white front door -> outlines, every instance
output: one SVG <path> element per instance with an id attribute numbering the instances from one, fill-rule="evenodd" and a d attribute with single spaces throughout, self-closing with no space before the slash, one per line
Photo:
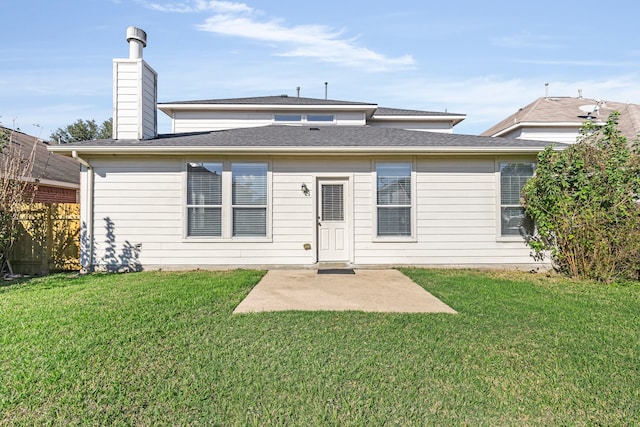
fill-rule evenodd
<path id="1" fill-rule="evenodd" d="M 349 233 L 348 226 L 349 222 L 347 205 L 346 202 L 348 194 L 348 184 L 347 180 L 325 179 L 318 181 L 318 262 L 345 262 L 349 260 Z"/>

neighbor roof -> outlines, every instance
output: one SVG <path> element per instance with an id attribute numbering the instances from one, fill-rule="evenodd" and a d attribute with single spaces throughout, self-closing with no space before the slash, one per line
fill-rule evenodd
<path id="1" fill-rule="evenodd" d="M 308 154 L 332 154 L 355 153 L 365 154 L 382 153 L 392 154 L 397 153 L 491 153 L 500 152 L 513 153 L 517 152 L 537 153 L 551 143 L 542 141 L 481 137 L 481 136 L 414 131 L 392 128 L 365 126 L 322 126 L 318 127 L 302 126 L 268 125 L 269 126 L 179 134 L 166 134 L 150 140 L 102 140 L 74 143 L 51 147 L 51 150 L 68 154 L 74 151 L 78 153 L 120 153 L 171 154 L 191 152 L 213 153 Z M 553 144 L 561 149 L 565 144 Z"/>
<path id="2" fill-rule="evenodd" d="M 13 131 L 7 128 L 0 127 L 0 132 L 6 132 L 10 137 L 13 144 L 19 148 L 24 158 L 26 158 L 30 155 L 35 144 L 35 158 L 32 173 L 32 178 L 37 179 L 44 184 L 78 187 L 80 182 L 80 165 L 76 160 L 48 151 L 46 143 L 40 139 L 23 133 L 18 131 Z"/>
<path id="3" fill-rule="evenodd" d="M 481 134 L 483 136 L 498 136 L 513 128 L 534 124 L 543 124 L 547 126 L 573 126 L 580 127 L 589 117 L 596 122 L 605 122 L 610 114 L 617 110 L 620 114 L 619 121 L 619 128 L 622 134 L 630 138 L 636 137 L 640 132 L 640 105 L 635 104 L 596 100 L 577 97 L 542 97 L 527 105 Z M 599 110 L 589 116 L 584 110 L 589 110 L 588 106 L 594 106 L 598 105 Z"/>

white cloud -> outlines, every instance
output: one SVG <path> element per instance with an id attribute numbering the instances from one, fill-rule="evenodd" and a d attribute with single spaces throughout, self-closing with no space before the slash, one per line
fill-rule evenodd
<path id="1" fill-rule="evenodd" d="M 344 38 L 344 30 L 337 30 L 325 25 L 287 25 L 282 19 L 272 19 L 260 20 L 255 17 L 261 13 L 243 3 L 224 1 L 214 1 L 196 0 L 176 3 L 145 2 L 146 7 L 159 11 L 177 13 L 192 13 L 211 12 L 215 13 L 201 24 L 196 26 L 199 30 L 228 36 L 255 40 L 271 44 L 280 50 L 274 55 L 285 57 L 294 57 L 313 58 L 317 60 L 361 68 L 368 71 L 382 71 L 414 68 L 415 61 L 410 54 L 397 57 L 390 57 L 357 44 L 355 38 Z"/>
<path id="2" fill-rule="evenodd" d="M 195 13 L 208 11 L 212 11 L 218 13 L 249 13 L 253 12 L 253 9 L 244 3 L 233 2 L 229 1 L 203 0 L 195 0 L 193 1 L 171 3 L 159 3 L 148 1 L 143 1 L 143 4 L 150 9 L 163 12 L 176 13 Z"/>
<path id="3" fill-rule="evenodd" d="M 431 76 L 415 77 L 388 82 L 384 85 L 365 82 L 370 100 L 384 106 L 439 111 L 446 110 L 453 113 L 464 113 L 468 117 L 453 130 L 457 133 L 479 134 L 540 97 L 545 96 L 545 82 L 534 77 L 506 79 L 499 75 L 488 75 L 456 80 Z M 550 80 L 549 96 L 578 96 L 578 89 L 582 89 L 585 98 L 623 102 L 640 103 L 640 86 L 636 85 L 640 75 L 632 74 L 615 76 L 599 79 L 580 79 L 573 81 L 558 81 Z"/>
<path id="4" fill-rule="evenodd" d="M 637 66 L 637 62 L 626 61 L 582 60 L 520 60 L 519 63 L 538 65 L 554 65 L 573 66 L 596 67 L 632 67 Z"/>
<path id="5" fill-rule="evenodd" d="M 414 61 L 410 54 L 395 58 L 386 56 L 355 44 L 355 39 L 339 38 L 344 33 L 323 25 L 309 25 L 287 26 L 278 20 L 274 20 L 262 22 L 246 17 L 241 17 L 225 14 L 209 17 L 204 24 L 198 26 L 200 30 L 231 36 L 241 37 L 273 43 L 281 43 L 293 47 L 277 54 L 278 56 L 315 58 L 322 61 L 364 68 L 373 71 L 382 71 L 392 69 L 412 68 Z"/>
<path id="6" fill-rule="evenodd" d="M 543 48 L 547 49 L 561 47 L 558 43 L 554 41 L 552 37 L 540 34 L 532 34 L 528 32 L 522 32 L 522 33 L 514 35 L 493 38 L 492 40 L 493 44 L 500 47 L 513 48 Z"/>

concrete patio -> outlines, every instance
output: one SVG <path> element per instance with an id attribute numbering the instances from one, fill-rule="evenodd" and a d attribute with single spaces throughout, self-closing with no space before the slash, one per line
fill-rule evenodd
<path id="1" fill-rule="evenodd" d="M 348 311 L 411 313 L 457 313 L 453 309 L 428 292 L 397 270 L 376 270 L 356 269 L 354 274 L 318 274 L 318 270 L 270 270 L 239 305 L 234 309 L 234 314 L 243 313 L 296 310 L 303 311 Z"/>

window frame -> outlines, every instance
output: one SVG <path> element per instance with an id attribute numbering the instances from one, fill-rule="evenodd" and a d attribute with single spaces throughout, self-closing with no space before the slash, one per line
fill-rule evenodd
<path id="1" fill-rule="evenodd" d="M 333 125 L 337 123 L 336 114 L 330 113 L 274 113 L 272 117 L 272 122 L 276 124 L 287 124 L 310 125 Z M 332 120 L 309 120 L 310 115 L 312 117 L 330 117 Z M 300 117 L 300 120 L 284 120 L 280 118 L 286 118 L 287 117 L 291 118 L 296 117 Z"/>
<path id="2" fill-rule="evenodd" d="M 270 159 L 258 158 L 218 158 L 185 158 L 183 164 L 183 175 L 182 220 L 183 226 L 182 241 L 189 242 L 231 242 L 235 241 L 248 242 L 272 242 L 272 165 Z M 222 163 L 222 189 L 221 236 L 189 236 L 188 195 L 188 163 Z M 265 209 L 266 225 L 266 235 L 250 236 L 233 236 L 233 196 L 232 165 L 237 163 L 266 164 L 266 205 L 259 205 Z"/>
<path id="3" fill-rule="evenodd" d="M 268 209 L 269 204 L 268 201 L 269 197 L 268 184 L 269 166 L 267 162 L 253 161 L 232 161 L 230 164 L 232 184 L 231 191 L 232 191 L 231 216 L 231 234 L 233 238 L 263 238 L 267 237 Z M 235 191 L 236 187 L 233 184 L 234 165 L 265 165 L 265 196 L 264 204 L 260 204 L 238 203 L 235 196 Z M 236 211 L 241 209 L 248 210 L 264 210 L 265 222 L 265 234 L 247 235 L 240 235 L 236 233 Z"/>
<path id="4" fill-rule="evenodd" d="M 503 217 L 502 212 L 503 208 L 518 208 L 525 209 L 519 204 L 515 204 L 503 203 L 502 198 L 502 165 L 511 164 L 532 164 L 535 175 L 536 164 L 535 159 L 529 158 L 507 158 L 497 158 L 495 162 L 496 190 L 496 241 L 509 242 L 521 242 L 525 240 L 525 237 L 520 234 L 502 234 L 503 224 Z"/>
<path id="5" fill-rule="evenodd" d="M 407 159 L 397 159 L 381 158 L 372 161 L 371 171 L 372 181 L 372 208 L 373 212 L 372 231 L 371 229 L 373 241 L 384 242 L 417 242 L 417 217 L 416 208 L 417 204 L 416 167 L 416 163 L 415 158 Z M 378 205 L 378 164 L 405 164 L 410 166 L 410 170 L 411 200 L 409 204 L 397 205 Z M 379 209 L 380 206 L 389 208 L 396 207 L 409 207 L 410 211 L 409 217 L 411 222 L 410 227 L 410 233 L 407 235 L 378 235 Z"/>
<path id="6" fill-rule="evenodd" d="M 224 188 L 223 181 L 224 164 L 220 161 L 200 161 L 198 162 L 186 162 L 186 170 L 187 176 L 185 204 L 186 208 L 186 236 L 194 238 L 204 237 L 207 238 L 217 238 L 222 237 L 223 233 L 224 216 L 223 201 L 224 203 L 223 188 Z M 207 164 L 219 166 L 220 174 L 220 204 L 201 204 L 193 203 L 189 203 L 190 194 L 189 187 L 189 167 L 195 164 L 196 165 L 203 165 Z M 200 210 L 200 209 L 204 210 L 209 209 L 216 209 L 220 211 L 220 234 L 213 234 L 207 235 L 203 234 L 199 235 L 190 235 L 190 226 L 191 215 L 188 213 L 192 210 Z"/>

